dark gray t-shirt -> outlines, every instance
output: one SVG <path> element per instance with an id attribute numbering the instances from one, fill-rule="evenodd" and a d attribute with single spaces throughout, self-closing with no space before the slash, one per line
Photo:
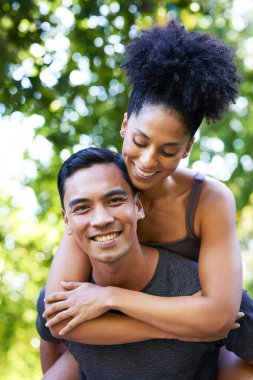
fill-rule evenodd
<path id="1" fill-rule="evenodd" d="M 80 367 L 85 374 L 88 380 L 168 380 L 178 378 L 182 380 L 212 380 L 216 378 L 217 360 L 220 346 L 224 345 L 244 360 L 253 360 L 253 302 L 244 291 L 241 308 L 246 315 L 241 321 L 240 329 L 231 331 L 225 340 L 213 342 L 186 342 L 172 339 L 168 340 L 155 339 L 136 343 L 117 345 L 89 345 L 68 341 L 64 342 L 76 359 Z M 142 291 L 149 294 L 167 297 L 191 295 L 200 290 L 197 263 L 174 254 L 165 250 L 160 250 L 159 259 L 155 273 L 152 279 Z M 44 309 L 42 296 L 38 302 L 38 311 L 37 328 L 42 338 L 51 341 L 58 341 L 51 337 L 50 331 L 44 326 L 44 322 L 41 315 Z"/>

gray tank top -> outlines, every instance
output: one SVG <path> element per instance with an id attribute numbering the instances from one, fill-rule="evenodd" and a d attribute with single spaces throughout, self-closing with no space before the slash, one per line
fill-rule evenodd
<path id="1" fill-rule="evenodd" d="M 202 173 L 196 173 L 193 178 L 192 185 L 187 206 L 185 218 L 187 234 L 184 238 L 175 241 L 169 242 L 158 243 L 154 242 L 144 242 L 145 244 L 153 246 L 159 248 L 165 248 L 172 252 L 185 257 L 192 260 L 197 261 L 199 256 L 200 246 L 200 238 L 196 237 L 194 233 L 194 220 L 199 198 L 202 185 L 204 181 L 205 177 Z"/>

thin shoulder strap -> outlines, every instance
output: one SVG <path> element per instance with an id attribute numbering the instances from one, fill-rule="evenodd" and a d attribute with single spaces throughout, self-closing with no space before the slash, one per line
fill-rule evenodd
<path id="1" fill-rule="evenodd" d="M 194 220 L 199 198 L 202 185 L 205 179 L 205 175 L 202 174 L 197 172 L 194 176 L 193 178 L 191 190 L 188 203 L 186 214 L 186 227 L 188 234 L 194 237 Z"/>

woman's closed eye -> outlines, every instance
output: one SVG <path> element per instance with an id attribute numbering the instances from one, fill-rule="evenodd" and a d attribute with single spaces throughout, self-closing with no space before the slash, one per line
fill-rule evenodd
<path id="1" fill-rule="evenodd" d="M 137 146 L 141 148 L 144 147 L 146 147 L 146 144 L 142 144 L 144 143 L 137 138 L 139 137 L 134 137 L 133 139 L 133 143 Z"/>
<path id="2" fill-rule="evenodd" d="M 171 152 L 167 152 L 161 149 L 160 152 L 163 156 L 168 157 L 174 157 L 178 154 L 174 152 L 173 153 Z"/>
<path id="3" fill-rule="evenodd" d="M 139 137 L 137 136 L 135 137 L 133 137 L 133 142 L 137 147 L 142 148 L 144 148 L 148 145 L 144 143 L 143 143 Z M 159 150 L 160 154 L 161 154 L 166 157 L 175 157 L 177 154 L 177 152 L 167 152 L 166 150 L 162 149 Z"/>

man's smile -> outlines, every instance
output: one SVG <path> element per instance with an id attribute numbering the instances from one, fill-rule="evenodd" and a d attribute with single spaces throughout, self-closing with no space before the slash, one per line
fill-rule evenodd
<path id="1" fill-rule="evenodd" d="M 111 232 L 113 233 L 102 234 L 96 235 L 91 238 L 93 240 L 97 242 L 108 242 L 113 240 L 117 238 L 120 234 L 120 232 Z"/>

